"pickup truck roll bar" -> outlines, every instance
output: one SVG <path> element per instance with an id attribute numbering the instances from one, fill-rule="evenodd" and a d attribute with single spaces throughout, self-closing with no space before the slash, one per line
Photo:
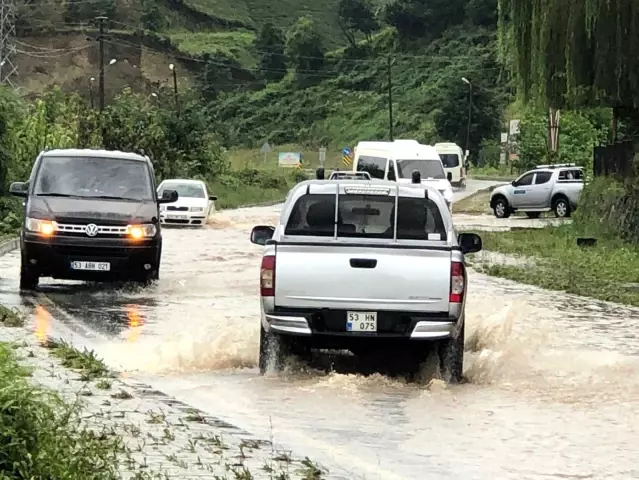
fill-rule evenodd
<path id="1" fill-rule="evenodd" d="M 344 179 L 351 180 L 366 180 L 370 181 L 372 176 L 367 172 L 362 172 L 342 171 L 336 170 L 331 173 L 328 180 L 340 180 Z M 316 171 L 316 180 L 325 180 L 325 171 L 323 167 L 319 167 Z"/>

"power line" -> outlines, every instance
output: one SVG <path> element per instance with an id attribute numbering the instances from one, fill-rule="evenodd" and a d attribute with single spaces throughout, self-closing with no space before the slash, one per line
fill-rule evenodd
<path id="1" fill-rule="evenodd" d="M 17 75 L 17 67 L 14 62 L 14 58 L 16 53 L 15 38 L 16 34 L 15 25 L 15 7 L 14 0 L 0 0 L 0 84 L 8 84 L 13 87 L 12 77 Z"/>

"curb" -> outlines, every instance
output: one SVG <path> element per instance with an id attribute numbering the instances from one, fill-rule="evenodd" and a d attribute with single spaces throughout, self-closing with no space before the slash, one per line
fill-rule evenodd
<path id="1" fill-rule="evenodd" d="M 5 255 L 10 252 L 19 248 L 20 244 L 20 239 L 17 237 L 0 244 L 0 257 Z"/>

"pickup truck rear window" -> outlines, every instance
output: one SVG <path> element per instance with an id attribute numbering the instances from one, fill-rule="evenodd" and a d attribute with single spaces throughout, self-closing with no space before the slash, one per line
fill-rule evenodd
<path id="1" fill-rule="evenodd" d="M 339 195 L 339 207 L 337 237 L 371 238 L 392 239 L 394 235 L 394 224 L 395 196 L 357 195 Z M 446 228 L 440 211 L 436 203 L 429 199 L 400 197 L 398 207 L 397 238 L 407 240 L 446 240 Z M 335 196 L 330 194 L 307 194 L 299 198 L 291 212 L 285 230 L 285 235 L 322 236 L 333 237 L 335 226 Z"/>

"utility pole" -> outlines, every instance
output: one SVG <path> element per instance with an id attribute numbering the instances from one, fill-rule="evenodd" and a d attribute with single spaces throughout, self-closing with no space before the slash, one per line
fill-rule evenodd
<path id="1" fill-rule="evenodd" d="M 93 84 L 95 80 L 95 78 L 93 77 L 91 77 L 89 83 L 90 102 L 92 111 L 94 108 L 94 101 Z"/>
<path id="2" fill-rule="evenodd" d="M 174 96 L 175 104 L 178 116 L 180 115 L 179 97 L 178 92 L 177 76 L 177 72 L 174 64 L 170 64 L 169 67 L 171 69 L 173 77 L 174 92 Z"/>
<path id="3" fill-rule="evenodd" d="M 17 66 L 13 63 L 13 59 L 16 53 L 15 40 L 15 5 L 14 0 L 0 0 L 0 84 L 7 84 L 12 87 L 14 87 L 11 77 L 17 75 Z"/>
<path id="4" fill-rule="evenodd" d="M 472 120 L 472 92 L 473 94 L 472 84 L 467 78 L 463 77 L 461 80 L 469 86 L 468 110 L 466 142 L 465 148 L 469 153 L 470 149 L 470 136 Z"/>
<path id="5" fill-rule="evenodd" d="M 392 90 L 392 59 L 389 54 L 387 63 L 388 77 L 388 101 L 389 123 L 389 131 L 390 141 L 394 141 L 393 126 L 393 113 Z"/>
<path id="6" fill-rule="evenodd" d="M 99 76 L 99 109 L 101 113 L 104 109 L 105 105 L 105 75 L 104 52 L 104 23 L 107 17 L 101 16 L 97 18 L 99 25 L 99 35 L 98 39 L 99 43 L 99 61 L 100 65 Z"/>

